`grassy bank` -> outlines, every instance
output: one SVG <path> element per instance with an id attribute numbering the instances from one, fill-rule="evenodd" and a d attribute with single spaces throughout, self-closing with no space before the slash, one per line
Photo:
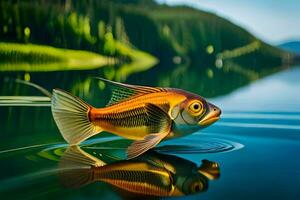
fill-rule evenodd
<path id="1" fill-rule="evenodd" d="M 82 70 L 93 69 L 101 67 L 106 65 L 109 63 L 114 63 L 115 59 L 107 57 L 94 53 L 86 51 L 78 50 L 72 50 L 59 48 L 55 48 L 50 46 L 30 44 L 6 43 L 1 42 L 0 45 L 0 71 L 26 71 L 30 72 L 45 71 L 53 71 L 76 70 Z"/>

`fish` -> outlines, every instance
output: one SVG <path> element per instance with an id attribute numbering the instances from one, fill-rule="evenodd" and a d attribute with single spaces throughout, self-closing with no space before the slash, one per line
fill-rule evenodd
<path id="1" fill-rule="evenodd" d="M 163 154 L 153 151 L 149 151 L 139 157 L 129 160 L 118 160 L 111 163 L 107 163 L 99 158 L 86 152 L 77 145 L 68 147 L 62 156 L 59 162 L 59 178 L 63 186 L 70 188 L 79 188 L 97 182 L 104 182 L 122 190 L 135 194 L 149 196 L 181 196 L 193 194 L 206 191 L 210 180 L 217 180 L 220 176 L 220 168 L 218 163 L 204 159 L 199 167 L 193 162 L 173 155 Z M 101 155 L 105 157 L 102 153 Z"/>
<path id="2" fill-rule="evenodd" d="M 71 145 L 76 145 L 97 134 L 104 131 L 120 136 L 127 139 L 133 140 L 132 144 L 127 148 L 127 153 L 128 159 L 134 158 L 153 148 L 164 140 L 185 136 L 211 125 L 219 119 L 221 114 L 221 109 L 209 102 L 199 95 L 179 89 L 133 85 L 111 81 L 103 78 L 97 78 L 106 84 L 112 91 L 112 95 L 106 107 L 100 108 L 93 107 L 79 98 L 61 89 L 54 89 L 52 93 L 51 102 L 51 108 L 53 116 L 59 130 L 66 141 Z"/>

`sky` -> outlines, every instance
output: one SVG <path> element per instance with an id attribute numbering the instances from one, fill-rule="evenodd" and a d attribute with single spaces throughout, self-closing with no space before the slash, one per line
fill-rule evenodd
<path id="1" fill-rule="evenodd" d="M 293 40 L 300 40 L 300 0 L 156 0 L 160 3 L 166 3 L 170 5 L 185 4 L 217 14 L 217 15 L 228 19 L 234 23 L 244 28 L 259 38 L 269 43 L 274 45 Z"/>

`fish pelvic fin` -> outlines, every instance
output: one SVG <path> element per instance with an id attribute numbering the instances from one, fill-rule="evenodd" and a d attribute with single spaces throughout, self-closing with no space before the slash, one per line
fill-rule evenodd
<path id="1" fill-rule="evenodd" d="M 53 117 L 63 137 L 69 144 L 74 145 L 78 144 L 103 130 L 99 127 L 95 126 L 89 119 L 89 112 L 92 107 L 85 102 L 79 98 L 65 91 L 58 89 L 54 89 L 52 94 L 51 103 L 51 108 Z"/>
<path id="2" fill-rule="evenodd" d="M 95 167 L 100 167 L 106 165 L 106 163 L 99 159 L 89 154 L 84 151 L 78 146 L 74 145 L 75 146 L 69 146 L 65 151 L 59 162 L 59 176 L 60 180 L 63 185 L 64 186 L 70 188 L 78 188 L 93 182 L 95 181 L 93 172 Z"/>

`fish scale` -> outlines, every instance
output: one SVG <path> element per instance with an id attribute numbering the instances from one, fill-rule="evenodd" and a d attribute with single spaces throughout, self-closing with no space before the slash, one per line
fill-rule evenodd
<path id="1" fill-rule="evenodd" d="M 172 190 L 172 180 L 167 172 L 159 168 L 153 169 L 148 171 L 146 170 L 133 170 L 111 169 L 105 170 L 105 167 L 94 171 L 94 179 L 102 181 L 121 187 L 126 187 L 126 188 L 136 192 L 138 191 L 144 194 L 150 191 L 160 192 L 158 194 L 169 194 Z M 145 180 L 148 180 L 146 184 Z M 155 172 L 159 174 L 155 174 Z"/>
<path id="2" fill-rule="evenodd" d="M 162 140 L 185 136 L 209 125 L 218 120 L 221 113 L 220 109 L 209 103 L 203 98 L 197 95 L 179 89 L 150 87 L 144 86 L 137 86 L 114 82 L 105 79 L 99 78 L 112 89 L 112 96 L 107 106 L 103 108 L 95 108 L 89 105 L 79 98 L 74 96 L 67 92 L 57 89 L 53 90 L 53 94 L 51 104 L 52 114 L 57 125 L 65 140 L 72 145 L 77 144 L 103 131 L 109 132 L 128 139 L 135 140 L 127 149 L 128 158 L 136 157 L 159 144 Z"/>

